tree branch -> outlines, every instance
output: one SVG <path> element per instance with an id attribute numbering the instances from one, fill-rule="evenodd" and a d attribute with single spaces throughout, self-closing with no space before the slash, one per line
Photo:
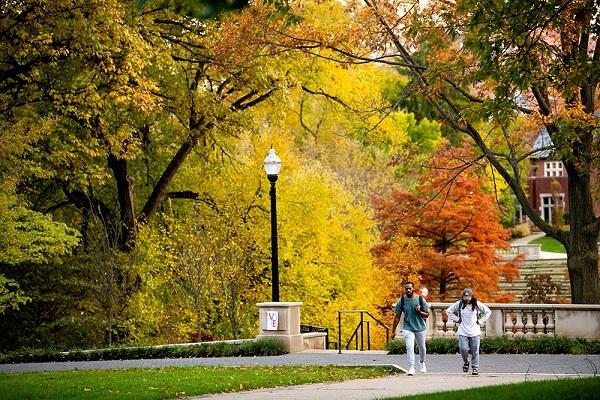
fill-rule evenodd
<path id="1" fill-rule="evenodd" d="M 198 193 L 191 191 L 173 191 L 175 192 L 170 192 L 166 193 L 166 197 L 174 199 L 176 198 L 183 199 L 198 199 L 200 195 Z"/>
<path id="2" fill-rule="evenodd" d="M 275 89 L 272 89 L 267 92 L 245 103 L 242 101 L 247 100 L 247 96 L 237 100 L 236 102 L 232 104 L 232 110 L 244 110 L 249 108 L 264 101 L 270 97 L 275 91 Z"/>
<path id="3" fill-rule="evenodd" d="M 323 96 L 341 105 L 347 109 L 351 110 L 353 109 L 342 100 L 339 97 L 331 95 L 325 92 L 321 89 L 317 92 L 310 89 L 303 85 L 304 86 L 301 86 L 302 90 L 310 94 Z"/>

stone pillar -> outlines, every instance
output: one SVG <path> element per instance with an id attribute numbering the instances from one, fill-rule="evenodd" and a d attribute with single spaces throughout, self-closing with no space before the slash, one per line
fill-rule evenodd
<path id="1" fill-rule="evenodd" d="M 493 308 L 490 304 L 489 306 L 492 312 L 490 317 L 485 325 L 485 337 L 496 337 L 505 335 L 504 328 L 504 314 L 502 308 Z"/>
<path id="2" fill-rule="evenodd" d="M 291 353 L 299 352 L 303 350 L 303 340 L 300 331 L 300 306 L 304 303 L 300 302 L 265 302 L 263 303 L 257 303 L 259 310 L 260 332 L 256 339 L 272 338 L 279 341 L 283 346 L 284 351 Z"/>

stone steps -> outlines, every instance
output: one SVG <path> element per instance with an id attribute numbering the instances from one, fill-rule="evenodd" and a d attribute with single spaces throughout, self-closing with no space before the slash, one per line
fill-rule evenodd
<path id="1" fill-rule="evenodd" d="M 523 261 L 519 266 L 520 277 L 509 283 L 502 278 L 499 285 L 502 292 L 515 294 L 515 302 L 519 302 L 528 288 L 527 280 L 531 277 L 540 274 L 547 274 L 551 276 L 552 281 L 560 284 L 561 290 L 561 298 L 570 299 L 570 286 L 568 277 L 567 260 L 529 259 Z"/>

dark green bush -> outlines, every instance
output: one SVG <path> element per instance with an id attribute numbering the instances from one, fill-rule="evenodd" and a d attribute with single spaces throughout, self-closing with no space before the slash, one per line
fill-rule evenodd
<path id="1" fill-rule="evenodd" d="M 261 339 L 249 343 L 252 349 L 251 353 L 246 355 L 252 355 L 271 356 L 283 354 L 281 345 L 278 341 L 271 339 Z"/>
<path id="2" fill-rule="evenodd" d="M 483 353 L 512 353 L 510 339 L 506 336 L 501 336 L 499 337 L 495 337 L 485 338 L 481 341 L 480 346 L 480 351 Z"/>
<path id="3" fill-rule="evenodd" d="M 600 354 L 600 340 L 589 341 L 582 339 L 573 339 L 565 337 L 545 337 L 545 336 L 530 338 L 521 337 L 511 338 L 507 336 L 499 337 L 487 337 L 482 339 L 480 345 L 480 352 L 489 354 L 493 353 L 506 354 Z M 435 338 L 427 340 L 427 352 L 431 354 L 450 354 L 458 352 L 458 338 Z M 391 354 L 402 354 L 406 352 L 406 346 L 404 340 L 394 340 L 390 341 L 386 349 Z M 418 347 L 414 350 L 418 353 Z"/>
<path id="4" fill-rule="evenodd" d="M 194 344 L 186 346 L 127 347 L 106 349 L 84 350 L 77 350 L 69 352 L 59 352 L 47 349 L 38 349 L 0 354 L 0 363 L 31 362 L 64 361 L 85 361 L 129 359 L 173 358 L 210 357 L 253 356 L 281 355 L 285 353 L 279 341 L 269 339 L 264 339 L 238 343 L 227 343 L 223 342 Z"/>
<path id="5" fill-rule="evenodd" d="M 387 344 L 387 348 L 386 348 L 390 355 L 391 354 L 402 354 L 406 352 L 406 345 L 404 340 L 392 340 Z"/>
<path id="6" fill-rule="evenodd" d="M 442 338 L 434 338 L 427 341 L 426 345 L 426 349 L 428 353 L 435 354 L 450 354 L 458 352 L 458 340 L 450 340 Z"/>

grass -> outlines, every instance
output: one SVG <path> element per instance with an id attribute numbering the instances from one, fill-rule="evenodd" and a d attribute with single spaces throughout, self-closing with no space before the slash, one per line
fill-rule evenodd
<path id="1" fill-rule="evenodd" d="M 593 378 L 567 379 L 527 382 L 516 384 L 493 386 L 471 389 L 413 396 L 401 397 L 402 400 L 486 400 L 490 399 L 509 400 L 531 400 L 535 399 L 554 400 L 577 399 L 582 400 L 593 399 L 597 399 L 600 392 L 600 377 Z M 386 400 L 393 400 L 401 398 L 389 398 Z"/>
<path id="2" fill-rule="evenodd" d="M 541 251 L 547 252 L 562 253 L 567 253 L 563 245 L 555 239 L 550 237 L 544 236 L 545 237 L 538 238 L 528 243 L 531 244 L 541 244 Z"/>
<path id="3" fill-rule="evenodd" d="M 111 398 L 111 400 L 126 399 L 144 400 L 157 399 L 174 399 L 180 397 L 194 396 L 225 392 L 333 381 L 389 376 L 393 371 L 379 367 L 349 367 L 327 366 L 285 367 L 197 367 L 103 370 L 23 373 L 0 374 L 0 398 L 13 400 L 32 399 L 64 400 L 79 399 L 86 400 Z"/>

